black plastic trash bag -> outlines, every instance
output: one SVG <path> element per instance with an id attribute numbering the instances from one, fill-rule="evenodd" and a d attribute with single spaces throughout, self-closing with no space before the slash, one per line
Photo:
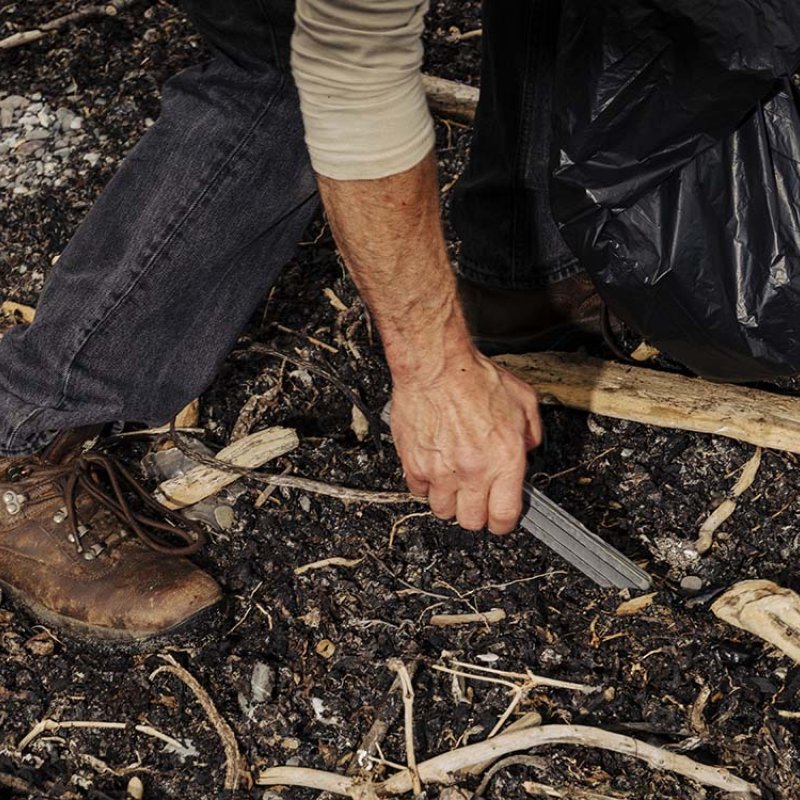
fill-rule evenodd
<path id="1" fill-rule="evenodd" d="M 800 65 L 800 0 L 563 0 L 554 103 L 553 211 L 568 243 L 585 264 L 612 311 L 666 353 L 699 374 L 715 380 L 748 381 L 800 373 L 800 93 L 790 79 Z"/>

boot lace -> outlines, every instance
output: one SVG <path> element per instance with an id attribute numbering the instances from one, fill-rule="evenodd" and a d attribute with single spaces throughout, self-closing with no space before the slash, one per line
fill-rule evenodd
<path id="1" fill-rule="evenodd" d="M 53 465 L 43 463 L 25 464 L 23 482 L 36 485 L 52 483 L 65 502 L 57 520 L 68 522 L 69 538 L 87 560 L 94 557 L 133 533 L 145 547 L 157 552 L 173 556 L 191 555 L 201 549 L 207 540 L 200 525 L 163 506 L 153 499 L 132 474 L 116 459 L 106 454 L 89 450 L 77 455 L 65 464 Z M 90 522 L 102 509 L 110 513 L 122 524 L 123 530 L 100 541 L 88 542 L 95 532 L 81 522 L 81 515 Z M 131 493 L 138 498 L 142 510 L 133 510 L 125 493 Z M 93 502 L 86 504 L 83 497 L 89 497 Z"/>

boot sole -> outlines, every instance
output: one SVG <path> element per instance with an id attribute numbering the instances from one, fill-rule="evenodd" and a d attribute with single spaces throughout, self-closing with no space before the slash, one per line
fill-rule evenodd
<path id="1" fill-rule="evenodd" d="M 224 597 L 196 612 L 191 616 L 167 629 L 156 631 L 121 630 L 92 625 L 54 612 L 28 597 L 24 593 L 0 579 L 0 588 L 16 605 L 20 606 L 38 621 L 64 634 L 68 638 L 82 643 L 107 645 L 116 647 L 137 649 L 144 646 L 151 647 L 161 642 L 175 644 L 175 638 L 192 631 L 203 621 L 211 622 L 214 628 L 215 616 L 221 616 L 225 605 Z"/>

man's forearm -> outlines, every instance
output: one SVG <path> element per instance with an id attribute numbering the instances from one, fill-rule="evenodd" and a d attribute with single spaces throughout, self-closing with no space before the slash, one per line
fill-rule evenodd
<path id="1" fill-rule="evenodd" d="M 442 518 L 456 517 L 463 527 L 476 530 L 487 524 L 495 533 L 506 533 L 514 527 L 520 512 L 526 449 L 539 443 L 540 428 L 536 398 L 531 389 L 481 355 L 472 345 L 458 299 L 456 283 L 447 253 L 441 226 L 435 156 L 432 152 L 414 168 L 390 177 L 371 180 L 341 181 L 319 177 L 320 189 L 339 248 L 378 325 L 393 378 L 392 431 L 410 489 L 417 494 L 426 495 L 435 514 Z"/>
<path id="2" fill-rule="evenodd" d="M 435 157 L 432 152 L 420 164 L 400 174 L 375 180 L 342 181 L 318 177 L 320 190 L 337 244 L 360 291 L 372 312 L 382 336 L 387 358 L 395 381 L 430 381 L 441 375 L 447 365 L 473 351 L 458 299 L 455 280 L 448 256 L 440 222 L 439 197 Z"/>

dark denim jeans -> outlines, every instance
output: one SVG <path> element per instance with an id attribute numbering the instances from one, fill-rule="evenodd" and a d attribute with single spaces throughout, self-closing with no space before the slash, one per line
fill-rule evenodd
<path id="1" fill-rule="evenodd" d="M 12 329 L 0 342 L 0 455 L 36 452 L 64 428 L 122 420 L 161 424 L 207 387 L 247 321 L 294 250 L 318 203 L 304 141 L 298 100 L 288 67 L 293 0 L 185 0 L 184 6 L 216 52 L 211 63 L 186 70 L 165 84 L 161 115 L 119 169 L 66 248 L 43 293 L 33 325 Z M 563 278 L 576 268 L 551 219 L 547 199 L 547 151 L 549 147 L 549 82 L 558 0 L 486 0 L 484 89 L 478 114 L 472 160 L 455 197 L 455 220 L 463 242 L 463 270 L 467 277 L 489 285 L 525 288 Z"/>

